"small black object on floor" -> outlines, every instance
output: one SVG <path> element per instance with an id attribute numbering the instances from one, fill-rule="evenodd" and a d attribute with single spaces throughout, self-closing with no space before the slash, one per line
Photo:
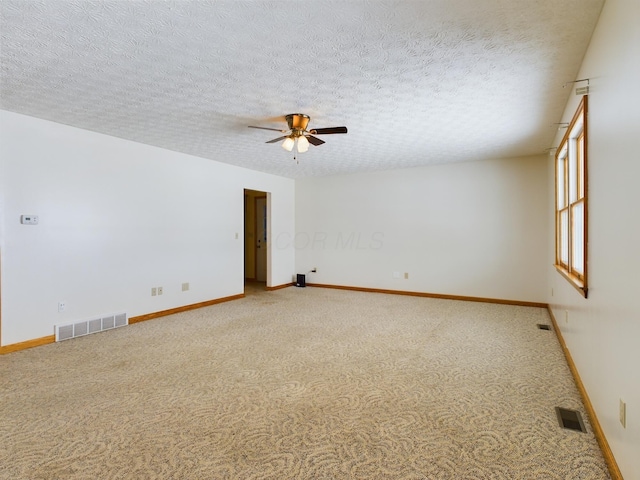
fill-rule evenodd
<path id="1" fill-rule="evenodd" d="M 297 278 L 296 285 L 298 287 L 306 287 L 306 275 L 304 274 L 297 274 Z"/>

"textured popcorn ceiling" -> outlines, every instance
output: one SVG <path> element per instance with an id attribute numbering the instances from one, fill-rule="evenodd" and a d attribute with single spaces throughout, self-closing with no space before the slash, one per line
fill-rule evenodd
<path id="1" fill-rule="evenodd" d="M 1 0 L 0 108 L 73 126 L 278 175 L 297 177 L 399 168 L 440 163 L 542 154 L 552 141 L 571 89 L 562 86 L 575 78 L 600 11 L 603 0 L 266 1 L 54 0 Z M 285 122 L 275 118 L 295 111 L 311 115 L 310 128 L 347 125 L 349 134 L 321 136 L 327 143 L 298 156 L 299 164 L 277 144 L 264 144 L 279 133 L 252 129 L 246 125 L 286 128 Z"/>

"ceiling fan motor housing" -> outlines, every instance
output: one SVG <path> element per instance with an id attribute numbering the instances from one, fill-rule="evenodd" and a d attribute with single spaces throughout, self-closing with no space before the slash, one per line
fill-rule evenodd
<path id="1" fill-rule="evenodd" d="M 296 113 L 297 114 L 289 114 L 285 117 L 288 125 L 291 130 L 298 131 L 301 133 L 305 131 L 310 119 L 308 115 Z"/>

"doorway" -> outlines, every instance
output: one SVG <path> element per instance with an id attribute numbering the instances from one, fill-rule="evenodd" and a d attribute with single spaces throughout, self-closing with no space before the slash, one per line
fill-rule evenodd
<path id="1" fill-rule="evenodd" d="M 264 290 L 268 285 L 268 256 L 270 239 L 269 224 L 269 204 L 267 192 L 245 189 L 244 194 L 244 244 L 245 260 L 244 264 L 245 294 L 252 290 Z"/>

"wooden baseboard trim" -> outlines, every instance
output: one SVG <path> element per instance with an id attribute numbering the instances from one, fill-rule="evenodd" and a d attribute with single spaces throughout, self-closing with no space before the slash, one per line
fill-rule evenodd
<path id="1" fill-rule="evenodd" d="M 599 445 L 611 476 L 612 480 L 623 480 L 623 478 L 601 426 L 599 422 L 594 409 L 575 364 L 565 342 L 550 305 L 547 308 L 558 339 L 566 360 L 582 399 L 597 441 Z"/>
<path id="2" fill-rule="evenodd" d="M 423 292 L 418 292 L 359 287 L 323 284 L 308 283 L 305 285 L 312 287 L 327 288 L 365 292 L 412 296 L 432 298 L 452 300 L 467 301 L 500 304 L 531 307 L 544 308 L 548 308 L 548 304 L 544 303 L 520 301 L 489 298 L 465 296 L 439 294 Z"/>
<path id="3" fill-rule="evenodd" d="M 0 347 L 0 355 L 14 352 L 30 348 L 44 345 L 48 344 L 55 343 L 55 335 L 51 335 L 26 341 L 8 345 Z"/>
<path id="4" fill-rule="evenodd" d="M 129 318 L 129 324 L 137 323 L 155 318 L 213 305 L 245 297 L 244 293 L 232 296 L 193 304 L 153 313 Z M 55 335 L 52 335 L 4 346 L 0 346 L 0 355 L 48 344 L 55 343 Z"/>
<path id="5" fill-rule="evenodd" d="M 235 295 L 193 304 L 183 306 L 175 308 L 142 315 L 129 318 L 129 324 L 133 324 L 165 316 L 183 312 L 201 308 L 238 299 L 246 297 L 244 293 Z"/>
<path id="6" fill-rule="evenodd" d="M 290 287 L 291 286 L 295 286 L 295 282 L 290 282 L 292 283 L 288 283 L 276 286 L 266 287 L 266 291 L 272 291 Z"/>
<path id="7" fill-rule="evenodd" d="M 133 324 L 152 319 L 164 316 L 191 310 L 213 305 L 246 297 L 244 293 L 236 295 L 212 300 L 189 305 L 129 318 L 129 324 Z M 52 335 L 4 346 L 0 346 L 0 355 L 14 352 L 34 347 L 55 343 L 55 335 Z"/>

